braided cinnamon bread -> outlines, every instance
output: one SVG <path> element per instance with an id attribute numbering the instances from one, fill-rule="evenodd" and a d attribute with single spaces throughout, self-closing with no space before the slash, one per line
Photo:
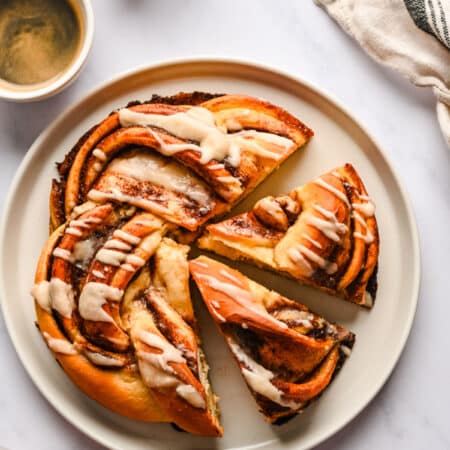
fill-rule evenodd
<path id="1" fill-rule="evenodd" d="M 208 381 L 208 368 L 203 353 L 190 297 L 187 259 L 188 247 L 163 237 L 169 228 L 160 218 L 126 205 L 114 205 L 107 203 L 88 210 L 60 227 L 50 237 L 39 260 L 33 292 L 35 298 L 39 329 L 60 364 L 75 384 L 91 397 L 115 412 L 137 420 L 172 422 L 194 434 L 217 436 L 223 434 L 218 419 L 218 409 Z"/>
<path id="2" fill-rule="evenodd" d="M 374 203 L 368 196 L 362 181 L 351 164 L 335 169 L 300 187 L 296 188 L 288 194 L 275 197 L 270 196 L 259 200 L 251 211 L 208 226 L 205 233 L 197 242 L 200 247 L 234 259 L 241 259 L 295 278 L 302 282 L 366 307 L 372 307 L 376 294 L 376 278 L 379 243 Z"/>
<path id="3" fill-rule="evenodd" d="M 190 231 L 195 231 L 208 220 L 227 211 L 250 192 L 269 174 L 314 134 L 301 122 L 282 109 L 260 99 L 241 95 L 213 95 L 194 93 L 164 98 L 158 97 L 141 104 L 133 103 L 113 113 L 86 133 L 58 167 L 60 179 L 54 180 L 50 201 L 52 230 L 68 219 L 74 208 L 88 200 L 99 202 L 113 201 L 129 203 L 153 213 Z"/>
<path id="4" fill-rule="evenodd" d="M 38 326 L 47 344 L 66 373 L 82 391 L 109 409 L 136 420 L 170 422 L 191 433 L 212 436 L 222 436 L 216 400 L 208 381 L 208 368 L 202 349 L 189 292 L 187 254 L 189 247 L 181 244 L 192 240 L 206 222 L 229 210 L 287 158 L 312 136 L 312 131 L 284 110 L 259 99 L 241 95 L 214 95 L 194 93 L 164 98 L 155 96 L 148 102 L 131 104 L 113 113 L 86 133 L 58 166 L 59 179 L 53 181 L 50 199 L 50 235 L 39 260 L 32 294 L 35 298 Z"/>
<path id="5" fill-rule="evenodd" d="M 330 323 L 301 304 L 287 299 L 276 292 L 269 290 L 244 276 L 239 272 L 207 257 L 202 256 L 189 262 L 191 273 L 207 307 L 219 328 L 240 368 L 242 374 L 261 411 L 268 422 L 279 424 L 285 422 L 306 408 L 310 403 L 321 395 L 349 355 L 354 342 L 354 335 L 343 327 Z"/>

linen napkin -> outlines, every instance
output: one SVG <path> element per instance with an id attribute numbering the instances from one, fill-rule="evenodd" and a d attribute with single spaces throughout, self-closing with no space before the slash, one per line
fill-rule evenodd
<path id="1" fill-rule="evenodd" d="M 355 39 L 369 55 L 379 62 L 396 70 L 416 85 L 422 87 L 431 87 L 437 99 L 437 116 L 443 133 L 449 147 L 450 143 L 450 0 L 316 0 L 316 3 L 323 7 L 347 33 Z"/>

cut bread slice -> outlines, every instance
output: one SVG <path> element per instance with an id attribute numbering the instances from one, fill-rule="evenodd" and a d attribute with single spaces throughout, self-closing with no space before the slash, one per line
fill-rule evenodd
<path id="1" fill-rule="evenodd" d="M 170 422 L 193 434 L 212 436 L 222 436 L 216 396 L 212 392 L 208 379 L 208 367 L 202 348 L 190 295 L 187 255 L 189 248 L 163 236 L 170 229 L 160 218 L 127 205 L 104 204 L 90 207 L 75 219 L 60 227 L 50 236 L 39 260 L 33 290 L 39 331 L 60 365 L 75 384 L 86 394 L 112 411 L 132 419 L 149 422 Z"/>
<path id="2" fill-rule="evenodd" d="M 89 200 L 101 203 L 108 201 L 131 204 L 161 217 L 191 232 L 195 231 L 210 219 L 224 213 L 249 193 L 287 158 L 311 138 L 314 133 L 299 120 L 281 108 L 261 99 L 243 95 L 214 95 L 198 93 L 181 93 L 171 97 L 155 97 L 144 103 L 135 102 L 114 112 L 86 133 L 58 166 L 60 179 L 54 180 L 50 201 L 52 230 L 68 219 L 76 206 Z"/>
<path id="3" fill-rule="evenodd" d="M 350 353 L 354 342 L 354 335 L 343 327 L 330 323 L 301 304 L 287 299 L 281 295 L 264 287 L 225 265 L 203 255 L 190 262 L 190 271 L 209 311 L 223 335 L 260 410 L 269 423 L 281 424 L 303 410 L 323 393 Z"/>
<path id="4" fill-rule="evenodd" d="M 294 278 L 304 283 L 363 306 L 372 307 L 376 294 L 376 277 L 379 248 L 377 221 L 374 215 L 374 203 L 368 196 L 362 181 L 352 165 L 347 164 L 295 189 L 288 194 L 275 197 L 269 196 L 258 201 L 252 210 L 207 227 L 205 233 L 198 241 L 198 246 L 236 260 L 244 260 Z"/>

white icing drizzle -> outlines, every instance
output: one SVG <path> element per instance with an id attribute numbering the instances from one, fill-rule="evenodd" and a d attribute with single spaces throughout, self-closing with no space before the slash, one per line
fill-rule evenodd
<path id="1" fill-rule="evenodd" d="M 145 260 L 142 258 L 138 256 L 133 254 L 128 254 L 125 260 L 126 264 L 129 264 L 134 266 L 141 267 L 145 264 Z"/>
<path id="2" fill-rule="evenodd" d="M 141 330 L 137 334 L 137 338 L 143 343 L 153 348 L 160 350 L 161 353 L 154 353 L 142 350 L 137 352 L 140 371 L 146 384 L 151 388 L 175 387 L 177 394 L 194 407 L 204 409 L 206 405 L 204 400 L 200 393 L 192 386 L 184 384 L 177 376 L 177 372 L 171 367 L 170 363 L 187 363 L 180 350 L 164 339 L 157 334 Z"/>
<path id="3" fill-rule="evenodd" d="M 76 228 L 72 227 L 69 226 L 69 227 L 65 229 L 65 233 L 68 234 L 70 234 L 76 236 L 81 236 L 82 234 L 82 232 Z"/>
<path id="4" fill-rule="evenodd" d="M 250 136 L 254 137 L 259 138 L 268 142 L 284 148 L 289 148 L 293 144 L 292 140 L 286 137 L 280 136 L 276 134 L 265 132 L 253 130 L 246 130 L 236 135 L 238 136 Z"/>
<path id="5" fill-rule="evenodd" d="M 374 302 L 373 303 L 373 298 L 371 294 L 367 291 L 365 291 L 364 301 L 364 305 L 368 307 L 372 307 Z"/>
<path id="6" fill-rule="evenodd" d="M 227 270 L 221 269 L 219 270 L 219 274 L 223 276 L 225 278 L 236 284 L 241 284 L 241 280 L 240 280 L 236 277 L 228 272 Z"/>
<path id="7" fill-rule="evenodd" d="M 215 290 L 223 293 L 238 303 L 245 308 L 250 310 L 265 320 L 270 322 L 277 327 L 285 329 L 288 328 L 286 324 L 276 319 L 268 313 L 262 305 L 256 304 L 252 301 L 251 294 L 250 292 L 238 286 L 221 281 L 209 275 L 197 273 L 196 276 L 201 279 L 205 280 L 210 287 Z"/>
<path id="8" fill-rule="evenodd" d="M 230 119 L 226 119 L 225 124 L 226 129 L 230 131 L 239 131 L 243 128 L 240 122 L 237 120 L 233 118 L 228 118 Z"/>
<path id="9" fill-rule="evenodd" d="M 220 313 L 218 310 L 220 308 L 220 304 L 219 303 L 215 301 L 213 305 L 211 302 L 212 310 L 215 316 L 220 322 L 225 323 L 226 321 L 225 317 L 221 314 Z"/>
<path id="10" fill-rule="evenodd" d="M 105 276 L 101 271 L 97 270 L 93 270 L 92 273 L 94 276 L 100 279 L 105 279 Z"/>
<path id="11" fill-rule="evenodd" d="M 267 150 L 254 141 L 245 141 L 244 136 L 255 136 L 284 148 L 293 144 L 291 140 L 273 134 L 254 131 L 244 131 L 230 135 L 216 125 L 213 113 L 203 107 L 192 107 L 187 111 L 168 115 L 148 114 L 136 112 L 126 108 L 119 110 L 119 119 L 122 126 L 130 126 L 137 125 L 147 127 L 152 126 L 161 128 L 182 139 L 198 142 L 200 144 L 165 144 L 154 131 L 150 131 L 160 145 L 162 153 L 169 156 L 177 152 L 190 149 L 200 153 L 200 163 L 205 164 L 212 160 L 222 161 L 227 157 L 230 164 L 236 167 L 240 164 L 240 145 L 245 145 L 247 149 L 266 157 L 277 158 L 277 154 Z M 236 130 L 236 123 L 230 122 L 232 129 Z"/>
<path id="12" fill-rule="evenodd" d="M 314 183 L 322 187 L 332 193 L 337 197 L 343 201 L 350 208 L 350 204 L 347 197 L 343 192 L 326 182 L 326 181 L 319 177 L 318 179 L 314 180 Z"/>
<path id="13" fill-rule="evenodd" d="M 122 230 L 115 230 L 113 234 L 113 238 L 108 240 L 101 249 L 97 252 L 96 259 L 105 264 L 106 264 L 118 267 L 124 262 L 133 264 L 140 267 L 145 264 L 145 260 L 135 255 L 126 254 L 132 249 L 132 246 L 140 244 L 142 239 Z"/>
<path id="14" fill-rule="evenodd" d="M 220 177 L 216 177 L 216 180 L 222 183 L 231 184 L 239 184 L 240 186 L 240 183 L 238 179 L 232 176 L 222 176 Z"/>
<path id="15" fill-rule="evenodd" d="M 195 407 L 201 409 L 206 409 L 206 404 L 204 399 L 198 390 L 193 387 L 193 386 L 185 384 L 181 384 L 176 387 L 176 393 L 190 404 Z"/>
<path id="16" fill-rule="evenodd" d="M 99 366 L 112 367 L 123 367 L 125 363 L 121 360 L 111 357 L 104 355 L 100 353 L 85 350 L 84 354 L 92 363 Z"/>
<path id="17" fill-rule="evenodd" d="M 100 149 L 97 148 L 93 150 L 92 155 L 96 158 L 103 162 L 107 160 L 107 155 Z"/>
<path id="18" fill-rule="evenodd" d="M 71 285 L 58 278 L 54 277 L 50 279 L 49 288 L 49 293 L 51 301 L 51 306 L 60 314 L 65 317 L 69 319 L 72 317 L 72 313 L 75 307 L 74 294 L 73 290 Z"/>
<path id="19" fill-rule="evenodd" d="M 79 263 L 82 267 L 86 265 L 86 263 L 90 261 L 94 255 L 95 249 L 95 241 L 93 238 L 89 238 L 78 242 L 74 245 L 73 254 L 72 254 L 74 262 Z"/>
<path id="20" fill-rule="evenodd" d="M 248 329 L 248 325 L 244 322 L 242 322 L 241 327 L 244 329 Z"/>
<path id="21" fill-rule="evenodd" d="M 303 245 L 297 245 L 298 251 L 311 261 L 315 263 L 322 269 L 326 271 L 326 273 L 330 275 L 334 273 L 338 270 L 337 264 L 329 261 L 316 254 L 315 252 L 309 249 Z"/>
<path id="22" fill-rule="evenodd" d="M 375 204 L 368 195 L 359 194 L 359 199 L 364 201 L 364 203 L 352 203 L 353 211 L 352 215 L 361 225 L 364 229 L 365 233 L 355 232 L 353 233 L 353 237 L 361 239 L 367 244 L 371 244 L 375 239 L 373 235 L 368 228 L 366 222 L 364 218 L 372 217 L 375 212 Z"/>
<path id="23" fill-rule="evenodd" d="M 117 345 L 121 345 L 122 343 L 123 342 L 119 339 L 115 338 L 111 336 L 108 336 L 108 341 L 112 343 Z"/>
<path id="24" fill-rule="evenodd" d="M 356 220 L 365 228 L 367 227 L 366 223 L 364 219 L 357 211 L 353 211 L 352 216 Z"/>
<path id="25" fill-rule="evenodd" d="M 97 217 L 88 217 L 84 219 L 84 222 L 87 224 L 98 224 L 102 222 L 102 219 Z"/>
<path id="26" fill-rule="evenodd" d="M 304 233 L 302 234 L 302 238 L 306 239 L 308 241 L 314 246 L 319 249 L 322 249 L 322 245 L 317 241 L 310 237 L 308 234 Z"/>
<path id="27" fill-rule="evenodd" d="M 235 342 L 231 339 L 229 339 L 230 346 L 236 358 L 247 367 L 241 369 L 243 376 L 250 387 L 253 391 L 282 406 L 294 409 L 299 408 L 302 404 L 291 400 L 287 400 L 283 398 L 283 393 L 270 382 L 275 377 L 274 373 L 259 364 L 254 360 Z"/>
<path id="28" fill-rule="evenodd" d="M 201 267 L 209 269 L 207 268 L 209 268 L 208 264 L 207 264 L 204 262 L 198 260 L 194 260 L 196 266 L 197 265 Z"/>
<path id="29" fill-rule="evenodd" d="M 114 321 L 106 312 L 102 307 L 108 300 L 117 302 L 122 299 L 123 291 L 117 288 L 109 286 L 105 284 L 96 282 L 89 282 L 84 286 L 79 299 L 79 312 L 81 317 L 86 320 L 108 322 L 114 323 Z"/>
<path id="30" fill-rule="evenodd" d="M 65 249 L 59 248 L 61 247 L 56 247 L 52 253 L 54 257 L 57 257 L 62 259 L 68 262 L 73 263 L 74 261 L 74 257 L 71 252 Z"/>
<path id="31" fill-rule="evenodd" d="M 182 354 L 185 358 L 187 357 L 188 359 L 195 360 L 196 358 L 196 356 L 195 352 L 187 348 L 186 347 L 183 343 L 180 343 L 176 345 L 176 347 Z"/>
<path id="32" fill-rule="evenodd" d="M 82 220 L 71 220 L 69 224 L 70 227 L 74 227 L 85 228 L 90 228 L 90 224 L 85 220 L 81 219 Z"/>
<path id="33" fill-rule="evenodd" d="M 292 261 L 296 264 L 302 265 L 301 266 L 306 276 L 308 276 L 312 275 L 313 271 L 313 269 L 311 265 L 298 249 L 298 248 L 294 247 L 289 249 L 288 250 L 288 255 L 291 260 Z"/>
<path id="34" fill-rule="evenodd" d="M 321 219 L 311 214 L 307 214 L 305 219 L 307 224 L 313 226 L 323 233 L 327 237 L 335 242 L 340 242 L 341 238 L 340 234 L 344 234 L 348 231 L 348 227 L 345 224 L 338 221 L 334 213 L 321 207 L 321 206 L 316 204 L 312 207 L 328 219 L 326 220 Z"/>
<path id="35" fill-rule="evenodd" d="M 96 259 L 104 264 L 118 267 L 125 259 L 127 255 L 121 251 L 108 249 L 107 248 L 103 248 L 98 251 L 96 255 Z"/>
<path id="36" fill-rule="evenodd" d="M 287 320 L 291 322 L 297 326 L 301 326 L 307 328 L 313 328 L 314 326 L 313 321 L 317 322 L 321 319 L 315 318 L 313 314 L 307 311 L 301 311 L 296 309 L 292 310 L 293 309 L 289 309 L 281 312 L 281 316 L 277 317 L 281 320 Z"/>
<path id="37" fill-rule="evenodd" d="M 340 346 L 340 350 L 348 357 L 350 356 L 352 351 L 348 346 L 341 344 Z"/>
<path id="38" fill-rule="evenodd" d="M 354 232 L 353 235 L 355 238 L 359 238 L 363 240 L 366 244 L 370 244 L 374 241 L 374 237 L 373 235 L 368 228 L 366 223 L 364 219 L 357 211 L 353 211 L 353 216 L 361 225 L 364 229 L 366 233 L 363 234 L 359 232 Z"/>
<path id="39" fill-rule="evenodd" d="M 119 119 L 122 126 L 130 126 L 134 125 L 147 126 L 153 126 L 161 128 L 182 139 L 198 142 L 200 144 L 193 148 L 191 143 L 175 148 L 171 154 L 184 149 L 188 147 L 197 151 L 201 154 L 200 160 L 203 165 L 213 159 L 223 161 L 225 157 L 230 155 L 230 147 L 233 142 L 228 135 L 219 129 L 215 124 L 214 117 L 212 113 L 205 108 L 199 107 L 193 107 L 185 112 L 181 112 L 170 115 L 147 114 L 136 112 L 126 108 L 119 110 Z"/>
<path id="40" fill-rule="evenodd" d="M 245 146 L 245 150 L 251 153 L 253 153 L 268 159 L 278 159 L 279 156 L 278 153 L 268 150 L 258 143 L 254 141 L 242 138 L 238 139 L 235 145 L 238 146 L 238 145 Z M 245 132 L 248 133 L 250 132 Z M 241 147 L 236 147 L 239 148 Z"/>
<path id="41" fill-rule="evenodd" d="M 118 229 L 114 231 L 113 236 L 113 237 L 121 239 L 131 245 L 135 246 L 139 244 L 141 240 L 141 238 L 133 235 L 122 230 Z"/>
<path id="42" fill-rule="evenodd" d="M 365 217 L 371 217 L 374 215 L 375 211 L 375 205 L 374 203 L 368 196 L 360 195 L 359 198 L 367 201 L 364 203 L 354 203 L 352 204 L 353 208 L 359 212 Z"/>
<path id="43" fill-rule="evenodd" d="M 92 188 L 88 193 L 88 198 L 94 202 L 102 202 L 108 200 L 124 203 L 129 203 L 145 210 L 149 210 L 153 212 L 162 214 L 162 215 L 173 212 L 163 206 L 158 205 L 155 201 L 148 200 L 141 197 L 124 194 L 115 188 L 111 188 L 110 192 L 103 192 Z M 185 224 L 196 224 L 196 218 L 183 218 Z"/>
<path id="44" fill-rule="evenodd" d="M 88 239 L 77 242 L 74 246 L 73 253 L 68 250 L 56 247 L 52 253 L 54 257 L 57 257 L 62 259 L 73 264 L 74 263 L 79 262 L 82 266 L 91 259 L 94 253 L 95 247 L 95 242 L 91 239 Z"/>
<path id="45" fill-rule="evenodd" d="M 279 152 L 273 151 L 270 149 L 264 147 L 256 141 L 245 139 L 245 137 L 254 137 L 270 143 L 282 148 L 283 150 L 287 150 L 293 144 L 291 140 L 287 138 L 269 133 L 252 130 L 246 130 L 239 133 L 234 134 L 236 140 L 236 144 L 242 147 L 247 151 L 269 159 L 273 159 L 277 160 L 279 157 Z"/>
<path id="46" fill-rule="evenodd" d="M 294 324 L 298 326 L 302 326 L 306 328 L 313 328 L 313 325 L 311 321 L 306 319 L 295 319 L 294 322 Z"/>
<path id="47" fill-rule="evenodd" d="M 95 162 L 93 166 L 94 170 L 97 172 L 101 171 L 102 167 L 103 167 L 102 163 L 98 162 Z"/>
<path id="48" fill-rule="evenodd" d="M 73 310 L 75 306 L 73 289 L 71 285 L 58 278 L 54 277 L 49 282 L 44 280 L 39 283 L 34 285 L 31 291 L 31 293 L 41 307 L 48 312 L 51 313 L 52 308 L 56 310 L 58 313 L 67 318 L 71 318 Z"/>
<path id="49" fill-rule="evenodd" d="M 213 300 L 210 302 L 213 309 L 214 314 L 219 321 L 222 322 L 226 322 L 226 320 L 218 311 L 219 308 L 220 310 L 220 306 L 219 302 Z"/>
<path id="50" fill-rule="evenodd" d="M 153 227 L 155 224 L 155 222 L 150 220 L 140 219 L 136 220 L 134 222 L 135 225 L 138 225 L 146 227 Z"/>
<path id="51" fill-rule="evenodd" d="M 160 150 L 163 155 L 169 156 L 181 151 L 190 150 L 200 151 L 200 147 L 198 145 L 194 144 L 185 143 L 171 144 L 166 143 L 159 137 L 157 133 L 152 130 L 153 129 L 148 128 L 148 130 L 152 136 L 153 136 L 160 146 Z"/>
<path id="52" fill-rule="evenodd" d="M 132 248 L 132 246 L 120 240 L 116 239 L 110 239 L 104 244 L 104 248 L 109 249 L 111 249 L 123 251 L 130 251 Z"/>
<path id="53" fill-rule="evenodd" d="M 84 203 L 77 206 L 73 206 L 73 202 L 71 202 L 73 208 L 70 216 L 75 218 L 88 211 L 93 209 L 96 205 L 91 202 L 88 201 Z"/>
<path id="54" fill-rule="evenodd" d="M 230 165 L 234 167 L 238 167 L 240 165 L 241 153 L 241 149 L 239 145 L 239 142 L 233 141 L 232 140 L 229 146 L 228 157 L 228 161 Z"/>
<path id="55" fill-rule="evenodd" d="M 186 363 L 186 361 L 180 350 L 179 350 L 169 342 L 157 334 L 146 331 L 140 331 L 137 336 L 140 341 L 149 346 L 157 349 L 161 351 L 161 353 L 142 352 L 148 355 L 145 359 L 152 359 L 158 367 L 169 373 L 176 374 L 176 372 L 169 364 L 169 362 Z"/>
<path id="56" fill-rule="evenodd" d="M 258 207 L 262 208 L 265 211 L 271 216 L 273 217 L 277 217 L 280 212 L 281 208 L 277 201 L 276 200 L 270 197 L 266 197 L 258 201 Z"/>
<path id="57" fill-rule="evenodd" d="M 204 182 L 194 175 L 185 167 L 175 162 L 168 162 L 158 155 L 147 153 L 139 153 L 131 157 L 117 158 L 110 164 L 108 170 L 133 178 L 140 181 L 147 181 L 164 187 L 174 192 L 179 193 L 201 204 L 206 204 L 211 201 L 212 195 Z"/>
<path id="58" fill-rule="evenodd" d="M 214 311 L 215 315 L 220 322 L 225 323 L 226 321 L 225 317 L 216 310 L 218 309 L 214 309 Z"/>
<path id="59" fill-rule="evenodd" d="M 122 264 L 120 268 L 130 272 L 135 272 L 136 270 L 137 269 L 130 264 Z"/>
<path id="60" fill-rule="evenodd" d="M 219 170 L 224 168 L 224 164 L 222 163 L 214 163 L 216 164 L 211 164 L 207 167 L 211 170 Z"/>
<path id="61" fill-rule="evenodd" d="M 50 313 L 51 313 L 51 302 L 49 290 L 49 283 L 47 280 L 43 280 L 33 286 L 31 290 L 31 294 L 35 299 L 41 308 Z"/>
<path id="62" fill-rule="evenodd" d="M 72 344 L 66 340 L 54 338 L 47 332 L 43 332 L 43 335 L 47 343 L 49 348 L 56 353 L 68 355 L 73 355 L 77 354 L 77 352 Z"/>

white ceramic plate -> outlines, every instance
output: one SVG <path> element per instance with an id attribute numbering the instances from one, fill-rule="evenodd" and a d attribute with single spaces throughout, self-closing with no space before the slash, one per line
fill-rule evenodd
<path id="1" fill-rule="evenodd" d="M 12 340 L 23 363 L 34 382 L 51 403 L 64 417 L 90 436 L 111 448 L 142 449 L 215 448 L 219 449 L 243 447 L 298 449 L 314 446 L 340 429 L 362 410 L 375 395 L 389 376 L 403 349 L 413 320 L 418 294 L 420 265 L 417 231 L 408 199 L 384 153 L 362 127 L 344 109 L 315 87 L 285 74 L 265 67 L 227 60 L 185 60 L 156 65 L 136 70 L 105 84 L 71 108 L 41 135 L 31 147 L 15 177 L 6 206 L 1 237 L 1 298 L 5 320 Z M 199 299 L 195 299 L 211 370 L 212 385 L 221 398 L 222 420 L 226 432 L 221 439 L 202 438 L 179 433 L 166 424 L 142 424 L 125 419 L 108 411 L 88 398 L 72 385 L 45 346 L 34 325 L 35 316 L 33 302 L 29 293 L 38 256 L 47 236 L 48 225 L 48 196 L 51 178 L 55 175 L 54 162 L 59 161 L 83 133 L 113 110 L 132 100 L 149 98 L 153 93 L 164 95 L 193 90 L 212 92 L 242 93 L 263 97 L 288 110 L 314 129 L 316 136 L 255 191 L 236 211 L 242 211 L 265 194 L 283 193 L 334 167 L 349 161 L 356 166 L 376 204 L 381 243 L 379 267 L 379 289 L 375 306 L 371 312 L 300 285 L 294 282 L 243 264 L 239 266 L 246 274 L 289 297 L 300 300 L 330 320 L 339 322 L 356 333 L 357 339 L 353 354 L 322 398 L 301 415 L 280 427 L 270 426 L 263 421 L 234 363 Z"/>

